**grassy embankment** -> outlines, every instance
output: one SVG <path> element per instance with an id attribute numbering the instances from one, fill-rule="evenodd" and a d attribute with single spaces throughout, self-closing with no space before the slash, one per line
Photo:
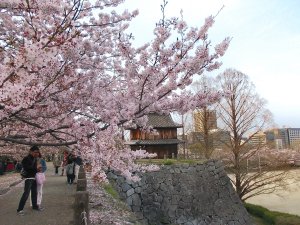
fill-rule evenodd
<path id="1" fill-rule="evenodd" d="M 247 203 L 245 203 L 245 206 L 250 215 L 252 216 L 254 220 L 256 225 L 300 225 L 300 217 L 295 215 L 288 214 L 275 211 L 271 211 L 261 206 L 256 205 Z"/>

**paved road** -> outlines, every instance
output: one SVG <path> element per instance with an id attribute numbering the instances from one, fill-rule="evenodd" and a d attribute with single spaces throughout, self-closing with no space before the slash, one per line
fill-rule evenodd
<path id="1" fill-rule="evenodd" d="M 57 176 L 53 175 L 54 173 L 53 166 L 49 162 L 48 167 L 46 175 L 46 183 L 44 184 L 42 205 L 45 207 L 45 210 L 41 212 L 33 211 L 30 207 L 28 198 L 26 205 L 24 209 L 25 213 L 25 216 L 20 216 L 16 214 L 16 210 L 20 199 L 23 192 L 23 187 L 24 181 L 15 187 L 12 188 L 9 192 L 4 195 L 0 196 L 0 224 L 3 225 L 70 225 L 73 218 L 73 211 L 72 206 L 74 201 L 75 185 L 70 186 L 66 184 L 66 176 Z"/>

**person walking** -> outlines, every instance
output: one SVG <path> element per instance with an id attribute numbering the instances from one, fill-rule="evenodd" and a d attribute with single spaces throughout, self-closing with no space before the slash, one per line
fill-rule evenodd
<path id="1" fill-rule="evenodd" d="M 63 154 L 63 159 L 61 165 L 62 167 L 62 171 L 61 176 L 65 175 L 64 174 L 65 168 L 66 167 L 68 163 L 68 159 L 70 155 L 69 151 L 67 150 L 65 150 Z"/>
<path id="2" fill-rule="evenodd" d="M 74 175 L 75 174 L 74 182 L 76 185 L 78 178 L 79 170 L 81 165 L 83 165 L 83 163 L 81 157 L 77 155 L 74 153 L 73 155 L 74 159 L 75 167 Z"/>
<path id="3" fill-rule="evenodd" d="M 68 163 L 66 166 L 67 184 L 68 183 L 69 185 L 73 184 L 73 183 L 75 176 L 75 163 L 73 158 L 71 154 L 69 158 L 68 156 L 67 164 Z"/>
<path id="4" fill-rule="evenodd" d="M 62 163 L 61 157 L 58 153 L 56 154 L 55 154 L 53 159 L 53 163 L 55 170 L 55 175 L 58 175 L 58 170 Z"/>
<path id="5" fill-rule="evenodd" d="M 24 191 L 20 200 L 17 210 L 18 215 L 23 215 L 25 214 L 23 210 L 30 193 L 31 191 L 31 195 L 32 209 L 34 210 L 41 211 L 44 209 L 42 208 L 37 206 L 37 186 L 35 178 L 35 176 L 37 172 L 37 160 L 36 160 L 39 154 L 39 150 L 38 146 L 33 145 L 30 149 L 30 151 L 27 156 L 23 158 L 22 163 L 22 167 L 24 171 L 22 174 L 23 174 L 23 178 L 25 179 L 24 190 Z"/>

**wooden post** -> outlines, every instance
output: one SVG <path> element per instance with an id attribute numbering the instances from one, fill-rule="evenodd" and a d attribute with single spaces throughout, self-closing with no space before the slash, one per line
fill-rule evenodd
<path id="1" fill-rule="evenodd" d="M 75 194 L 74 213 L 74 225 L 86 225 L 90 224 L 89 217 L 89 193 L 86 191 L 77 191 Z"/>
<path id="2" fill-rule="evenodd" d="M 78 178 L 77 183 L 76 191 L 86 191 L 87 185 L 87 180 L 85 179 L 79 179 Z"/>
<path id="3" fill-rule="evenodd" d="M 86 179 L 86 176 L 83 166 L 80 166 L 78 175 L 78 179 Z"/>

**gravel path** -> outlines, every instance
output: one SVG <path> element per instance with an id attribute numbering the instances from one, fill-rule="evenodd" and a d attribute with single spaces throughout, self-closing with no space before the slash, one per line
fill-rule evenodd
<path id="1" fill-rule="evenodd" d="M 72 224 L 73 216 L 73 211 L 72 206 L 74 202 L 75 185 L 71 186 L 66 185 L 66 176 L 55 176 L 52 163 L 47 163 L 48 169 L 46 176 L 46 182 L 43 191 L 43 199 L 42 204 L 46 209 L 42 212 L 38 212 L 31 210 L 28 199 L 24 210 L 26 214 L 25 216 L 20 216 L 16 214 L 16 210 L 23 191 L 24 183 L 20 178 L 18 173 L 7 174 L 3 176 L 0 176 L 0 225 L 68 225 Z M 90 194 L 90 213 L 92 225 L 138 225 L 138 224 L 134 215 L 122 201 L 114 198 L 104 190 L 101 184 L 92 182 L 89 172 L 88 175 L 88 190 Z"/>
<path id="2" fill-rule="evenodd" d="M 9 174 L 1 175 L 0 178 L 0 195 L 2 195 L 8 192 L 9 190 L 22 181 L 22 180 L 19 173 L 7 173 Z"/>
<path id="3" fill-rule="evenodd" d="M 20 199 L 23 192 L 23 187 L 24 183 L 23 181 L 14 187 L 12 187 L 6 194 L 0 195 L 0 224 L 3 225 L 70 225 L 73 218 L 73 211 L 72 206 L 74 201 L 75 185 L 70 186 L 66 184 L 66 176 L 55 176 L 52 164 L 48 162 L 48 169 L 46 175 L 46 182 L 43 189 L 43 197 L 42 204 L 45 208 L 45 210 L 41 212 L 33 211 L 30 207 L 28 198 L 24 210 L 26 214 L 22 216 L 17 215 L 16 210 Z"/>

